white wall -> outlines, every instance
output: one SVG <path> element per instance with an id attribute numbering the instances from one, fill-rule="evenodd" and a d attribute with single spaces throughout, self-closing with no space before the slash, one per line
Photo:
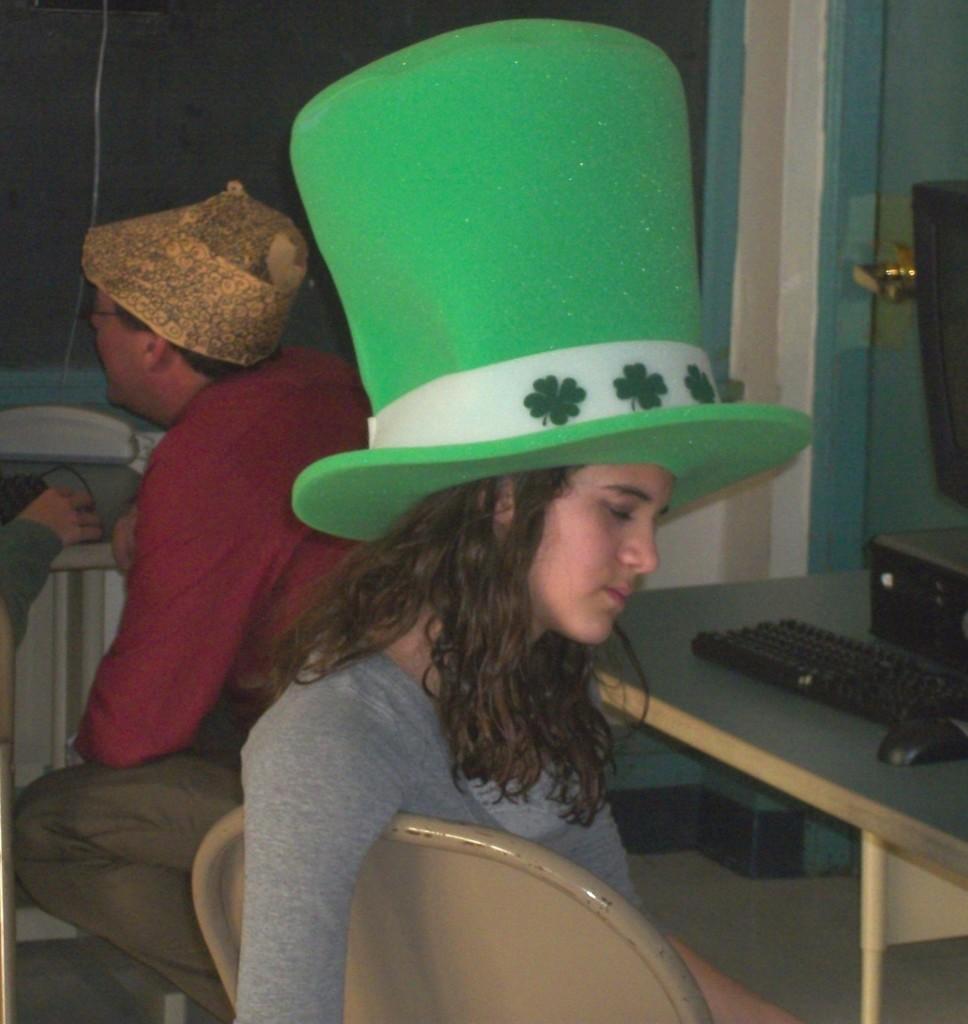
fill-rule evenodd
<path id="1" fill-rule="evenodd" d="M 816 320 L 817 259 L 823 163 L 823 112 L 825 65 L 826 0 L 747 0 L 745 74 L 738 235 L 735 266 L 730 375 L 744 383 L 747 402 L 778 402 L 810 413 L 813 401 L 813 373 Z M 806 452 L 776 474 L 748 483 L 667 523 L 660 536 L 662 566 L 649 580 L 649 586 L 660 587 L 794 575 L 807 571 L 810 455 Z"/>

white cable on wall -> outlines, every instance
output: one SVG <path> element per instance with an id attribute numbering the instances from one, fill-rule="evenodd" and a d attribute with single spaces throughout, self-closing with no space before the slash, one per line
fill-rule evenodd
<path id="1" fill-rule="evenodd" d="M 101 152 L 101 90 L 104 61 L 106 51 L 109 19 L 109 0 L 102 0 L 102 22 L 94 91 L 94 149 L 91 206 L 89 228 L 96 225 L 99 199 Z M 82 272 L 79 276 L 75 305 L 62 370 L 61 387 L 66 385 L 77 329 L 78 320 L 84 295 L 85 281 Z"/>

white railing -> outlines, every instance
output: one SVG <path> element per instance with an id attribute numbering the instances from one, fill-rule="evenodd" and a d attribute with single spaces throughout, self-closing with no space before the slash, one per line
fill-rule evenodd
<path id="1" fill-rule="evenodd" d="M 108 543 L 69 547 L 56 558 L 50 578 L 31 609 L 27 630 L 16 657 L 15 722 L 15 782 L 19 789 L 50 770 L 67 764 L 67 742 L 76 729 L 98 662 L 115 634 L 123 600 L 123 578 L 116 569 Z"/>
<path id="2" fill-rule="evenodd" d="M 44 774 L 68 764 L 68 741 L 76 730 L 99 660 L 115 633 L 123 600 L 123 579 L 117 570 L 108 543 L 78 545 L 64 550 L 55 561 L 49 578 L 31 608 L 26 631 L 15 658 L 13 778 L 17 791 Z M 72 927 L 30 905 L 17 907 L 17 936 L 20 941 L 72 937 L 77 931 Z"/>

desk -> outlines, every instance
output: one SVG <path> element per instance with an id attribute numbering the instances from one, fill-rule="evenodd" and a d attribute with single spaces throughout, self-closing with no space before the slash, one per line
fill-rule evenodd
<path id="1" fill-rule="evenodd" d="M 689 645 L 696 631 L 725 629 L 783 617 L 797 618 L 863 639 L 869 639 L 868 573 L 850 572 L 740 584 L 725 584 L 643 592 L 632 599 L 621 621 L 646 671 L 651 691 L 646 722 L 657 730 L 858 828 L 862 835 L 861 929 L 863 953 L 862 1021 L 872 1024 L 879 1019 L 881 958 L 889 928 L 885 910 L 891 847 L 958 880 L 968 880 L 968 761 L 902 768 L 881 764 L 875 754 L 886 729 L 696 658 Z M 629 678 L 606 680 L 602 692 L 609 707 L 640 719 L 645 707 L 644 694 Z"/>

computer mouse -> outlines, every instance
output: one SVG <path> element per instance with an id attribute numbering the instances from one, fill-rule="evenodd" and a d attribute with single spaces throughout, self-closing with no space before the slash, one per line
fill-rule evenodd
<path id="1" fill-rule="evenodd" d="M 968 723 L 948 718 L 914 719 L 894 725 L 888 731 L 879 747 L 878 757 L 881 761 L 898 766 L 914 765 L 968 758 Z"/>

